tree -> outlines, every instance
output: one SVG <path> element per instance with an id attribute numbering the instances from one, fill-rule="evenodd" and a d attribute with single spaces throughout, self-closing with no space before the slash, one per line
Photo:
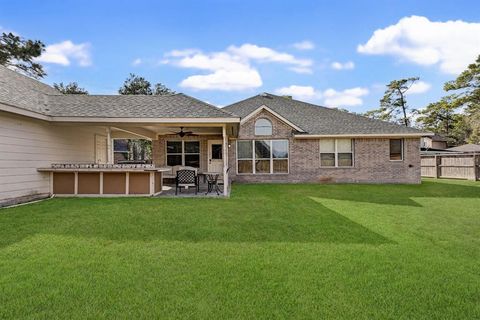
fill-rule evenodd
<path id="1" fill-rule="evenodd" d="M 156 83 L 155 86 L 154 95 L 168 95 L 175 94 L 175 91 L 172 90 L 168 88 L 164 85 L 160 83 Z"/>
<path id="2" fill-rule="evenodd" d="M 165 95 L 174 94 L 175 92 L 168 88 L 164 85 L 160 83 L 155 84 L 154 89 L 152 89 L 151 83 L 143 77 L 130 73 L 129 77 L 125 80 L 123 86 L 118 90 L 119 94 L 124 95 Z"/>
<path id="3" fill-rule="evenodd" d="M 444 90 L 448 92 L 451 91 L 456 92 L 455 99 L 455 103 L 460 107 L 465 109 L 466 120 L 471 129 L 471 133 L 468 138 L 468 142 L 473 143 L 480 143 L 480 54 L 474 63 L 470 64 L 465 71 L 462 72 L 455 80 L 447 82 L 444 86 Z"/>
<path id="4" fill-rule="evenodd" d="M 125 80 L 123 86 L 118 90 L 119 94 L 124 95 L 152 95 L 153 93 L 150 82 L 144 78 L 136 75 L 132 73 L 130 73 L 129 77 Z"/>
<path id="5" fill-rule="evenodd" d="M 408 107 L 405 95 L 406 93 L 419 78 L 417 77 L 405 78 L 407 79 L 394 80 L 389 83 L 383 97 L 380 101 L 380 108 L 374 110 L 368 111 L 363 115 L 369 117 L 386 121 L 395 122 L 409 127 L 411 123 L 410 117 L 417 111 Z"/>
<path id="6" fill-rule="evenodd" d="M 34 62 L 34 58 L 39 57 L 45 49 L 45 45 L 41 41 L 25 39 L 11 33 L 3 33 L 0 37 L 0 65 L 2 65 L 22 72 L 34 78 L 43 78 L 46 74 L 42 66 L 38 63 Z"/>
<path id="7" fill-rule="evenodd" d="M 55 83 L 53 84 L 54 88 L 63 93 L 64 94 L 83 94 L 85 95 L 89 93 L 86 89 L 79 87 L 78 83 L 74 82 L 69 83 L 65 85 L 61 81 L 59 84 Z"/>
<path id="8" fill-rule="evenodd" d="M 449 145 L 456 145 L 464 143 L 468 132 L 468 127 L 465 122 L 465 118 L 462 114 L 458 113 L 459 106 L 455 95 L 451 95 L 442 98 L 440 101 L 429 104 L 426 108 L 419 112 L 420 116 L 417 118 L 417 122 L 426 130 L 435 132 L 435 133 L 440 134 L 446 137 Z"/>

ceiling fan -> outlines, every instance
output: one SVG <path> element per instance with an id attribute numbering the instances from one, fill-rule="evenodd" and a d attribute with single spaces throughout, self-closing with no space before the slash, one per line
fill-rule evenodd
<path id="1" fill-rule="evenodd" d="M 178 135 L 183 138 L 183 137 L 188 136 L 198 136 L 197 134 L 193 134 L 193 132 L 191 131 L 183 131 L 183 128 L 185 127 L 180 127 L 181 130 L 178 132 L 172 132 L 177 135 Z"/>

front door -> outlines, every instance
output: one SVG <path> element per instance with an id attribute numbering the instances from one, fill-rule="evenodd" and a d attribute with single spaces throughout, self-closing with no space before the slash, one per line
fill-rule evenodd
<path id="1" fill-rule="evenodd" d="M 222 140 L 208 140 L 208 171 L 211 172 L 215 172 L 222 173 L 223 171 L 223 144 Z"/>

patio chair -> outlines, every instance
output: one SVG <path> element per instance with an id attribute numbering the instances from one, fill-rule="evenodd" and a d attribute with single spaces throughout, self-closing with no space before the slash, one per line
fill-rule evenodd
<path id="1" fill-rule="evenodd" d="M 218 179 L 217 184 L 219 186 L 223 186 L 224 188 L 224 179 L 223 175 Z M 229 173 L 230 167 L 228 167 L 226 171 L 227 175 Z"/>
<path id="2" fill-rule="evenodd" d="M 182 170 L 178 170 L 176 173 L 176 186 L 175 195 L 177 195 L 179 189 L 181 193 L 181 188 L 185 188 L 186 189 L 189 187 L 194 187 L 195 189 L 195 195 L 199 191 L 199 187 L 198 180 L 195 170 L 191 170 L 183 169 Z"/>

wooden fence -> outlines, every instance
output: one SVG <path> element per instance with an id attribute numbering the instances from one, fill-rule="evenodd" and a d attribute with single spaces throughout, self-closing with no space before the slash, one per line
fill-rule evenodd
<path id="1" fill-rule="evenodd" d="M 456 154 L 421 155 L 421 173 L 422 177 L 445 178 L 461 179 L 476 180 L 480 180 L 480 154 L 468 154 L 464 153 L 458 154 Z"/>

